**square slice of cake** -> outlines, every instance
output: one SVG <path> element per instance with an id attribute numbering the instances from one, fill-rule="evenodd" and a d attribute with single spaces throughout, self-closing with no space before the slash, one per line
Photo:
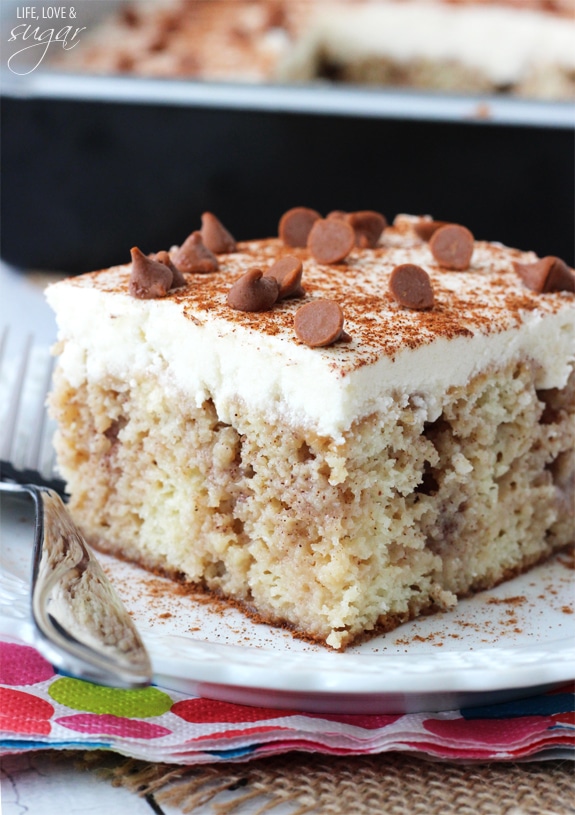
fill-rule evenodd
<path id="1" fill-rule="evenodd" d="M 181 245 L 149 256 L 134 247 L 130 263 L 54 283 L 46 292 L 59 324 L 58 361 L 50 407 L 59 424 L 56 443 L 60 467 L 70 494 L 70 508 L 92 545 L 233 601 L 251 615 L 337 649 L 387 630 L 422 613 L 452 607 L 459 597 L 493 586 L 521 572 L 574 540 L 575 276 L 563 261 L 476 240 L 463 225 L 433 221 L 430 217 L 398 216 L 390 227 L 378 212 L 320 214 L 299 206 L 281 217 L 279 237 L 238 243 L 212 213 Z"/>

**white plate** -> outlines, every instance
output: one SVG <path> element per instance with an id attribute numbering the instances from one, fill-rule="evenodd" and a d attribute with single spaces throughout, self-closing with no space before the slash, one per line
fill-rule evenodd
<path id="1" fill-rule="evenodd" d="M 324 712 L 355 713 L 436 711 L 507 701 L 555 687 L 575 677 L 574 559 L 565 553 L 502 586 L 461 602 L 455 611 L 419 619 L 340 654 L 293 638 L 289 632 L 253 622 L 236 610 L 198 595 L 185 594 L 176 584 L 106 555 L 99 558 L 133 615 L 151 655 L 156 683 L 165 688 L 243 704 Z M 2 496 L 2 542 L 0 576 L 0 634 L 35 643 L 28 605 L 32 534 L 30 506 L 18 499 Z"/>

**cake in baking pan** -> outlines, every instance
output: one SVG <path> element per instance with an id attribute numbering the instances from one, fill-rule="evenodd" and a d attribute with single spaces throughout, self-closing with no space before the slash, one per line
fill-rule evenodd
<path id="1" fill-rule="evenodd" d="M 563 261 L 478 240 L 465 225 L 435 221 L 429 216 L 398 215 L 390 226 L 377 211 L 320 213 L 300 205 L 280 217 L 277 237 L 237 243 L 215 214 L 207 212 L 182 244 L 149 255 L 134 246 L 122 265 L 53 283 L 46 292 L 59 326 L 58 361 L 50 408 L 58 423 L 56 445 L 74 516 L 94 546 L 226 598 L 264 622 L 287 627 L 299 636 L 340 649 L 429 611 L 453 608 L 459 597 L 493 586 L 521 572 L 572 541 L 574 528 L 575 275 Z"/>
<path id="2" fill-rule="evenodd" d="M 143 0 L 122 5 L 120 11 L 91 26 L 79 45 L 58 55 L 59 66 L 73 70 L 224 81 L 308 83 L 316 80 L 465 93 L 504 93 L 544 99 L 572 99 L 575 95 L 575 20 L 571 0 L 498 0 L 316 0 Z"/>

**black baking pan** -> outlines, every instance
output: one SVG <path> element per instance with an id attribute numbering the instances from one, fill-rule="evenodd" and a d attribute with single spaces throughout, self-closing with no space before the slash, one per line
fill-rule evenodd
<path id="1" fill-rule="evenodd" d="M 238 240 L 276 234 L 279 217 L 288 208 L 303 204 L 325 213 L 333 209 L 377 209 L 391 219 L 399 212 L 432 214 L 435 218 L 465 223 L 479 239 L 496 240 L 544 255 L 555 254 L 574 264 L 575 180 L 574 107 L 568 103 L 540 102 L 502 97 L 468 97 L 320 84 L 297 87 L 215 83 L 122 76 L 83 76 L 49 71 L 43 63 L 24 75 L 15 74 L 4 62 L 2 73 L 2 157 L 1 258 L 17 266 L 75 273 L 125 261 L 133 244 L 151 252 L 180 242 L 199 225 L 202 211 L 213 210 Z"/>

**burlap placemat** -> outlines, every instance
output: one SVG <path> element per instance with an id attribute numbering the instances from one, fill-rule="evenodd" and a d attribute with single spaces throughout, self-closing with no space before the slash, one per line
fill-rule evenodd
<path id="1" fill-rule="evenodd" d="M 155 800 L 160 806 L 168 803 L 190 814 L 210 801 L 214 815 L 240 815 L 240 807 L 249 800 L 255 814 L 272 813 L 281 804 L 289 803 L 293 808 L 293 815 L 416 815 L 575 815 L 575 776 L 573 763 L 568 761 L 540 761 L 523 764 L 497 762 L 486 764 L 453 764 L 428 761 L 405 754 L 387 753 L 381 755 L 336 757 L 296 753 L 239 764 L 219 764 L 189 767 L 155 764 L 95 753 L 82 755 L 82 766 L 103 772 L 113 784 L 126 787 L 135 793 Z"/>

